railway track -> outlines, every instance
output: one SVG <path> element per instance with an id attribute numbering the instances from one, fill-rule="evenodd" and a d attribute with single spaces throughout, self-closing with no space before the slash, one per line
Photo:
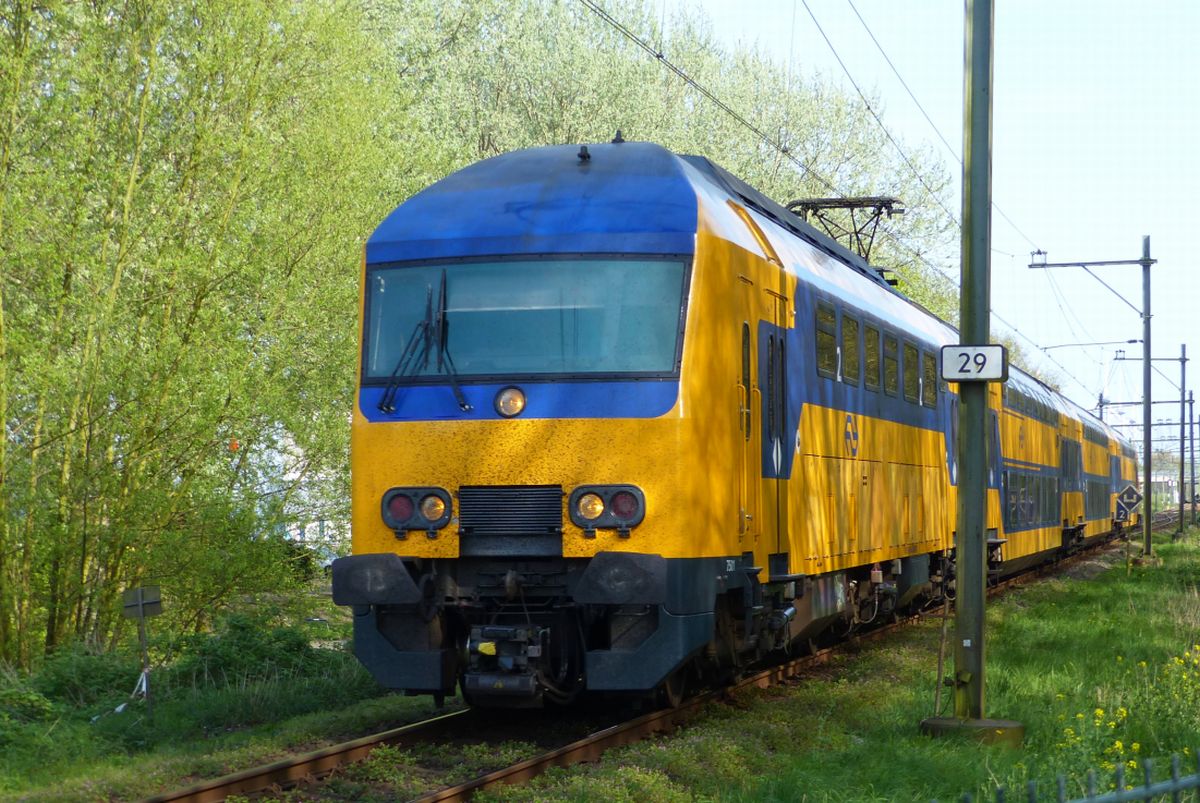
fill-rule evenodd
<path id="1" fill-rule="evenodd" d="M 735 684 L 688 698 L 677 707 L 654 711 L 599 730 L 528 759 L 458 784 L 426 793 L 414 799 L 421 802 L 466 800 L 479 790 L 502 784 L 522 783 L 552 768 L 598 760 L 605 751 L 635 742 L 654 734 L 673 731 L 709 705 L 740 689 L 770 687 L 800 675 L 850 649 L 888 636 L 898 629 L 935 614 L 940 607 L 886 624 L 805 656 L 792 659 L 743 678 Z M 145 799 L 145 803 L 221 801 L 232 795 L 255 795 L 318 780 L 340 768 L 366 758 L 373 749 L 383 745 L 402 747 L 453 739 L 481 730 L 484 713 L 469 709 L 372 735 Z M 1051 565 L 1037 568 L 999 583 L 988 590 L 990 596 L 1049 574 L 1064 571 L 1114 542 L 1109 541 L 1077 553 Z M 1179 511 L 1155 514 L 1153 528 L 1160 531 L 1176 525 Z"/>

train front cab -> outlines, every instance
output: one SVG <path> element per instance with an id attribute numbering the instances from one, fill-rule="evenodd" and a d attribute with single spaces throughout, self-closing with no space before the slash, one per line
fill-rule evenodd
<path id="1" fill-rule="evenodd" d="M 664 199 L 665 220 L 620 214 L 621 224 L 654 227 L 653 235 L 613 234 L 589 261 L 634 242 L 669 241 L 668 254 L 630 255 L 622 260 L 681 259 L 686 283 L 676 305 L 684 313 L 674 367 L 655 377 L 475 377 L 468 350 L 451 340 L 459 378 L 419 377 L 398 384 L 382 380 L 397 355 L 381 360 L 384 374 L 365 374 L 352 424 L 353 556 L 334 563 L 334 600 L 354 607 L 356 654 L 383 685 L 408 691 L 451 695 L 458 683 L 478 702 L 522 704 L 568 699 L 579 691 L 652 692 L 697 657 L 721 671 L 768 647 L 763 630 L 781 631 L 795 614 L 782 600 L 763 601 L 761 591 L 769 570 L 781 568 L 771 559 L 788 524 L 780 481 L 763 477 L 763 460 L 789 460 L 774 449 L 794 416 L 786 414 L 787 331 L 792 325 L 788 279 L 768 258 L 754 230 L 712 187 L 698 191 L 669 153 L 649 146 L 635 154 L 651 163 L 638 182 L 611 175 L 594 190 L 581 190 L 633 145 L 595 146 L 585 173 L 569 152 L 562 202 L 644 209 L 646 197 Z M 437 312 L 450 292 L 450 331 L 464 331 L 473 302 L 452 259 L 412 266 L 369 254 L 364 279 L 365 337 L 372 337 L 371 296 L 407 291 L 379 284 L 412 268 L 429 274 L 415 293 Z M 613 510 L 621 488 L 642 501 L 637 522 L 583 518 L 585 509 Z M 595 292 L 594 304 L 623 293 L 640 304 L 664 295 L 627 277 Z M 441 501 L 438 521 L 397 519 L 422 505 L 431 488 Z M 525 408 L 513 416 L 500 413 L 498 395 L 511 386 L 523 392 Z M 557 220 L 594 228 L 597 220 L 555 212 Z M 554 261 L 542 253 L 508 257 L 521 265 Z M 381 396 L 390 393 L 393 411 L 380 410 Z M 601 192 L 630 194 L 600 203 Z M 541 307 L 562 307 L 543 292 Z M 473 209 L 472 199 L 458 198 L 454 206 Z M 688 196 L 696 213 L 680 215 Z M 541 168 L 550 185 L 561 177 Z"/>

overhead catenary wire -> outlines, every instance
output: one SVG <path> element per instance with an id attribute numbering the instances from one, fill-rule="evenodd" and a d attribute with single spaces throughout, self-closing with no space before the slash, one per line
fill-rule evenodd
<path id="1" fill-rule="evenodd" d="M 834 196 L 840 198 L 848 197 L 829 180 L 791 153 L 789 148 L 754 124 L 722 100 L 712 91 L 692 78 L 688 73 L 669 59 L 663 53 L 611 15 L 594 0 L 581 0 L 582 4 L 592 11 L 609 25 L 756 136 L 763 143 L 774 149 Z M 914 257 L 937 275 L 951 282 L 952 286 L 958 287 L 957 277 L 930 260 L 916 248 L 885 226 L 880 226 L 880 232 L 900 248 Z M 961 224 L 938 198 L 879 119 L 861 91 L 855 86 L 863 102 L 929 194 L 961 231 Z M 1044 349 L 992 310 L 992 314 L 1014 333 L 1044 353 Z M 1082 388 L 1089 389 L 1089 385 L 1081 381 L 1054 358 L 1045 356 Z M 806 1 L 802 1 L 816 24 L 816 19 Z"/>
<path id="2" fill-rule="evenodd" d="M 661 50 L 657 49 L 610 14 L 594 0 L 581 0 L 582 4 L 599 16 L 604 21 L 702 95 L 769 146 L 775 149 L 804 173 L 813 179 L 834 197 L 843 198 L 848 197 L 834 183 L 800 160 L 784 145 L 748 120 L 722 100 L 712 91 L 695 80 L 687 72 L 667 58 Z M 933 263 L 918 251 L 885 226 L 881 226 L 880 231 L 898 246 L 913 255 L 940 275 L 948 279 L 957 287 L 955 277 Z"/>
<path id="3" fill-rule="evenodd" d="M 801 0 L 814 24 L 861 100 L 870 115 L 876 122 L 887 138 L 892 144 L 903 161 L 909 168 L 930 197 L 957 227 L 961 228 L 961 223 L 956 215 L 950 211 L 930 186 L 899 143 L 884 124 L 868 99 L 855 80 L 809 6 L 807 0 Z"/>
<path id="4" fill-rule="evenodd" d="M 1097 341 L 1099 339 L 1091 333 L 1081 319 L 1075 313 L 1058 284 L 1051 271 L 1042 271 L 1049 285 L 1056 304 L 1062 314 L 1062 320 L 1075 339 L 1091 342 Z M 1078 334 L 1071 322 L 1072 317 L 1082 332 L 1082 335 Z"/>
<path id="5" fill-rule="evenodd" d="M 822 176 L 792 154 L 789 148 L 752 123 L 667 58 L 663 52 L 655 48 L 612 16 L 593 0 L 580 0 L 583 4 L 603 19 L 607 23 L 674 73 L 682 80 L 741 124 L 760 138 L 762 142 L 774 148 L 800 169 L 827 190 L 839 197 L 845 197 L 832 182 Z"/>
<path id="6" fill-rule="evenodd" d="M 1087 389 L 1091 386 L 1079 379 L 1064 366 L 1048 354 L 1047 350 L 1025 335 L 993 309 L 990 314 L 998 320 L 1009 329 L 1012 333 L 1021 338 L 1043 353 L 1043 355 L 1057 366 L 1068 376 L 1083 388 Z"/>
<path id="7" fill-rule="evenodd" d="M 846 0 L 870 38 L 902 86 L 936 134 L 946 148 L 961 166 L 963 158 L 947 140 L 908 85 L 854 4 L 853 0 Z M 992 207 L 1012 228 L 1019 235 L 1035 248 L 1039 247 L 1003 210 L 1000 206 L 993 201 Z"/>

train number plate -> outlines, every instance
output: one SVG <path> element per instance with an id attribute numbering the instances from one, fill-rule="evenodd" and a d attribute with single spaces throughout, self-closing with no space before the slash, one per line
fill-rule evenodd
<path id="1" fill-rule="evenodd" d="M 941 353 L 941 375 L 944 380 L 952 382 L 972 382 L 1007 381 L 1008 363 L 1006 348 L 1001 345 L 970 346 L 966 345 L 942 346 Z"/>

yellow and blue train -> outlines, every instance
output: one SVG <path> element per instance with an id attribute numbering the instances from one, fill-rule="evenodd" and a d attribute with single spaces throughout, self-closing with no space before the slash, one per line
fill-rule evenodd
<path id="1" fill-rule="evenodd" d="M 473 704 L 516 705 L 569 702 L 584 691 L 676 696 L 689 678 L 726 678 L 770 651 L 869 623 L 920 600 L 953 590 L 957 390 L 939 379 L 939 348 L 958 341 L 954 329 L 897 293 L 871 266 L 706 158 L 677 155 L 652 143 L 615 143 L 527 149 L 479 162 L 441 180 L 395 209 L 365 244 L 360 380 L 352 423 L 352 555 L 333 563 L 333 599 L 353 608 L 355 653 L 384 686 L 442 697 L 460 688 Z M 993 574 L 1006 574 L 1117 530 L 1115 494 L 1137 478 L 1134 453 L 1113 429 L 1028 375 L 1014 369 L 1006 385 L 989 386 L 988 561 Z"/>

